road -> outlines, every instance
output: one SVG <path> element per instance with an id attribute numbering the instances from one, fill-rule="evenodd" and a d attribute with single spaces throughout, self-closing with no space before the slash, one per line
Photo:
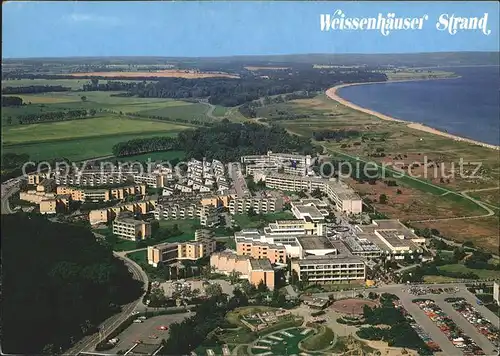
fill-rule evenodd
<path id="1" fill-rule="evenodd" d="M 101 334 L 103 339 L 104 339 L 117 327 L 123 322 L 135 311 L 142 308 L 142 299 L 147 289 L 148 283 L 148 278 L 146 274 L 136 263 L 125 256 L 125 252 L 112 252 L 115 256 L 123 260 L 132 273 L 134 278 L 143 282 L 144 290 L 140 298 L 140 299 L 126 305 L 122 306 L 122 311 L 103 322 L 99 327 L 100 333 L 96 333 L 85 337 L 78 342 L 70 349 L 63 354 L 67 355 L 77 355 L 81 352 L 88 351 L 94 351 L 95 347 L 101 340 Z"/>

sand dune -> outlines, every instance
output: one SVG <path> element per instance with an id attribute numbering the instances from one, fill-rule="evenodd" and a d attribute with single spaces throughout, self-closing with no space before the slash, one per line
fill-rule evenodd
<path id="1" fill-rule="evenodd" d="M 346 100 L 339 96 L 336 92 L 341 88 L 355 85 L 376 84 L 374 83 L 354 83 L 352 84 L 344 84 L 336 86 L 327 90 L 326 95 L 330 98 L 342 104 L 355 110 L 369 114 L 383 120 L 402 123 L 406 123 L 407 127 L 429 133 L 438 135 L 452 139 L 456 141 L 461 141 L 480 146 L 496 150 L 500 150 L 500 146 L 493 145 L 447 133 L 427 126 L 419 123 L 416 123 L 398 119 L 383 114 L 360 106 Z M 375 82 L 378 83 L 388 83 L 386 82 Z"/>

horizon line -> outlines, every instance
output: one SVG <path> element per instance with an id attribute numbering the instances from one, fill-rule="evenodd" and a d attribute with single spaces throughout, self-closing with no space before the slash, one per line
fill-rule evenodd
<path id="1" fill-rule="evenodd" d="M 342 56 L 373 56 L 406 55 L 446 54 L 483 53 L 497 53 L 500 57 L 500 51 L 485 50 L 483 51 L 475 50 L 477 51 L 442 51 L 420 52 L 412 52 L 368 53 L 361 53 L 357 52 L 349 53 L 326 53 L 322 52 L 312 53 L 297 53 L 275 54 L 243 54 L 216 56 L 177 56 L 155 55 L 121 55 L 87 56 L 83 55 L 69 56 L 39 57 L 0 57 L 4 60 L 24 60 L 59 59 L 110 58 L 148 58 L 183 59 L 220 59 L 227 58 L 250 57 L 269 57 L 292 56 L 302 56 L 306 55 L 315 56 L 321 55 Z"/>

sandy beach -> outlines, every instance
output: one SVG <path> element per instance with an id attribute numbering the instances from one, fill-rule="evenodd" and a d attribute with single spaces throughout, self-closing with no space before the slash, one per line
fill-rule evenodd
<path id="1" fill-rule="evenodd" d="M 355 85 L 380 84 L 385 84 L 397 81 L 390 81 L 388 82 L 376 82 L 360 83 L 344 84 L 333 87 L 327 90 L 325 94 L 330 98 L 338 102 L 343 105 L 353 109 L 376 117 L 383 120 L 396 122 L 405 123 L 407 127 L 429 133 L 434 134 L 452 139 L 456 141 L 460 141 L 496 150 L 500 150 L 500 146 L 498 146 L 462 137 L 438 130 L 422 124 L 407 121 L 394 118 L 372 110 L 362 107 L 344 99 L 337 94 L 337 91 L 342 88 Z M 402 80 L 396 82 L 409 81 L 415 81 L 413 80 Z"/>

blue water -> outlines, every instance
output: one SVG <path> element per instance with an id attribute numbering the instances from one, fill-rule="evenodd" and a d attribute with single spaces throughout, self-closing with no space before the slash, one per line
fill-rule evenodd
<path id="1" fill-rule="evenodd" d="M 419 81 L 379 84 L 372 84 L 346 87 L 339 90 L 338 94 L 345 99 L 365 108 L 371 109 L 395 118 L 419 123 L 460 136 L 491 144 L 500 145 L 500 67 L 496 66 L 487 67 L 460 67 L 444 69 L 457 73 L 462 78 L 455 79 Z"/>

